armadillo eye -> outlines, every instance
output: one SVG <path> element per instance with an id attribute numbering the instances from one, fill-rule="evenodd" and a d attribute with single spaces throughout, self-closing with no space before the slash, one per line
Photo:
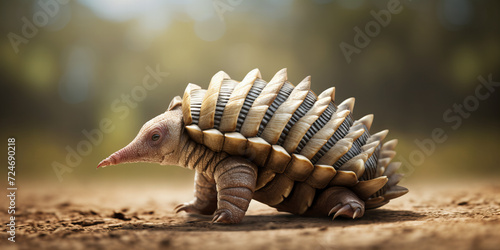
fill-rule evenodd
<path id="1" fill-rule="evenodd" d="M 151 138 L 153 141 L 157 141 L 160 137 L 160 135 L 158 134 L 153 134 Z"/>

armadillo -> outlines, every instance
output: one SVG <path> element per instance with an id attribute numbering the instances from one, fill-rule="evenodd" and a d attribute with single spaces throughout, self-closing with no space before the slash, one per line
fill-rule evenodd
<path id="1" fill-rule="evenodd" d="M 366 209 L 376 208 L 386 204 L 391 200 L 407 193 L 408 189 L 397 185 L 404 175 L 396 173 L 401 163 L 391 162 L 395 155 L 396 139 L 382 143 L 387 134 L 386 130 L 371 135 L 369 131 L 374 115 L 367 115 L 357 120 L 352 119 L 354 97 L 335 105 L 335 87 L 330 88 L 317 95 L 310 90 L 311 76 L 307 77 L 295 86 L 288 81 L 286 68 L 281 70 L 268 82 L 264 81 L 259 70 L 255 69 L 247 74 L 241 82 L 232 79 L 222 70 L 213 76 L 207 89 L 194 84 L 188 84 L 182 97 L 174 97 L 166 111 L 145 123 L 133 141 L 98 164 L 98 168 L 122 163 L 149 162 L 165 165 L 177 165 L 195 170 L 195 197 L 192 201 L 178 205 L 174 211 L 208 215 L 213 215 L 213 223 L 239 223 L 243 218 L 252 199 L 256 200 L 282 211 L 305 216 L 323 216 L 361 218 Z"/>

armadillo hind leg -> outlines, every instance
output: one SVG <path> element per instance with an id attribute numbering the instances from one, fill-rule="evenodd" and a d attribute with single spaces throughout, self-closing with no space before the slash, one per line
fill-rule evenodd
<path id="1" fill-rule="evenodd" d="M 195 178 L 195 199 L 190 202 L 180 204 L 175 208 L 175 212 L 178 213 L 182 211 L 189 213 L 208 215 L 213 214 L 217 208 L 217 196 L 216 185 L 214 181 L 210 181 L 202 174 L 196 171 Z"/>
<path id="2" fill-rule="evenodd" d="M 322 192 L 312 206 L 305 214 L 311 216 L 329 216 L 333 214 L 333 219 L 339 216 L 353 218 L 359 218 L 363 216 L 365 209 L 365 205 L 363 201 L 353 192 L 349 189 L 344 187 L 339 187 L 337 186 L 329 188 Z"/>
<path id="3" fill-rule="evenodd" d="M 218 223 L 237 223 L 242 220 L 247 210 L 254 193 L 258 171 L 256 165 L 241 157 L 235 156 L 231 156 L 220 162 L 216 167 L 214 173 L 214 179 L 216 184 L 218 204 L 213 218 L 213 222 Z"/>

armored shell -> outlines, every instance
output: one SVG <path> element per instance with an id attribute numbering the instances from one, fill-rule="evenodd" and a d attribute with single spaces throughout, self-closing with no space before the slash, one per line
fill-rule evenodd
<path id="1" fill-rule="evenodd" d="M 302 214 L 310 207 L 317 194 L 331 186 L 346 186 L 365 201 L 366 208 L 373 208 L 381 206 L 406 193 L 408 189 L 396 185 L 403 176 L 395 173 L 401 164 L 397 162 L 391 163 L 396 153 L 394 149 L 398 140 L 392 140 L 382 143 L 389 130 L 385 130 L 371 135 L 369 131 L 373 120 L 373 115 L 367 115 L 358 120 L 353 119 L 354 98 L 350 98 L 337 105 L 335 101 L 335 88 L 330 88 L 317 95 L 310 90 L 311 78 L 307 77 L 296 86 L 288 81 L 286 69 L 282 69 L 268 82 L 262 80 L 259 70 L 253 69 L 241 82 L 231 79 L 223 70 L 214 75 L 207 89 L 194 84 L 188 84 L 182 99 L 182 111 L 186 131 L 193 140 L 217 152 L 223 151 L 232 155 L 244 156 L 259 167 L 255 194 L 254 198 L 264 203 L 285 211 Z"/>

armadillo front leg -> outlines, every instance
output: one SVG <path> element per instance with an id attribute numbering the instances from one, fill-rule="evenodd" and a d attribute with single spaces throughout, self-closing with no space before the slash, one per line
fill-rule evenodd
<path id="1" fill-rule="evenodd" d="M 318 216 L 329 216 L 334 214 L 333 219 L 339 216 L 346 217 L 355 218 L 359 218 L 363 216 L 365 209 L 365 205 L 363 201 L 353 192 L 349 189 L 344 187 L 330 187 L 324 191 L 320 195 L 311 208 L 307 211 L 305 215 Z"/>
<path id="2" fill-rule="evenodd" d="M 252 163 L 243 158 L 234 156 L 233 157 L 229 157 L 219 163 L 216 167 L 214 173 L 214 179 L 216 183 L 218 201 L 217 208 L 212 222 L 219 223 L 237 223 L 242 220 L 247 210 L 255 189 L 257 174 L 257 167 Z"/>
<path id="3" fill-rule="evenodd" d="M 195 175 L 195 199 L 190 202 L 186 203 L 180 204 L 175 208 L 175 212 L 178 213 L 181 211 L 186 211 L 184 212 L 191 213 L 209 215 L 213 214 L 217 207 L 217 196 L 216 185 L 214 181 L 210 181 L 202 174 L 197 171 Z"/>

